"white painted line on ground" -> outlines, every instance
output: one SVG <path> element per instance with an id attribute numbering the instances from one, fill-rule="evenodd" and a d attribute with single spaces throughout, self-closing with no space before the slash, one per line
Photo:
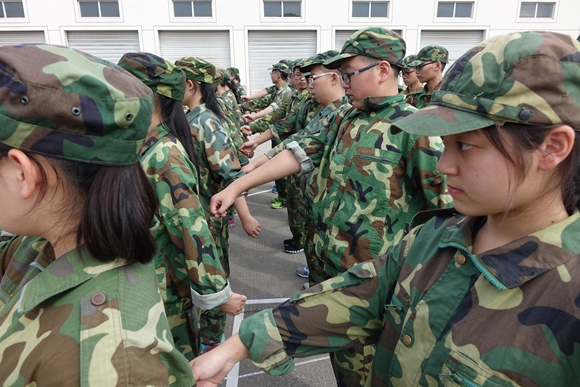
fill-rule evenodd
<path id="1" fill-rule="evenodd" d="M 329 359 L 328 355 L 323 357 L 309 360 L 296 363 L 295 362 L 295 367 L 320 361 L 324 360 L 328 360 Z M 266 373 L 262 371 L 257 371 L 259 372 L 256 372 L 239 376 L 239 379 L 258 375 Z"/>
<path id="2" fill-rule="evenodd" d="M 250 193 L 246 196 L 248 197 L 256 195 L 270 192 L 271 193 L 272 193 L 271 188 L 270 190 L 266 190 L 257 192 Z"/>
<path id="3" fill-rule="evenodd" d="M 239 378 L 245 376 L 239 376 L 239 363 L 236 363 L 230 371 L 225 379 L 226 381 L 226 387 L 237 387 Z M 279 304 L 287 300 L 287 298 L 279 298 L 275 299 L 263 299 L 247 300 L 245 305 L 268 304 Z M 239 332 L 240 325 L 244 318 L 244 310 L 239 314 L 240 315 L 235 316 L 232 329 L 232 336 Z"/>

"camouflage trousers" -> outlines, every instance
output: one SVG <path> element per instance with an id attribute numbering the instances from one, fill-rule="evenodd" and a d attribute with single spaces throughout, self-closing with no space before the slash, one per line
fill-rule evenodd
<path id="1" fill-rule="evenodd" d="M 220 343 L 224 332 L 227 315 L 217 307 L 210 310 L 202 311 L 200 319 L 200 328 L 201 340 L 204 345 L 214 345 Z M 212 218 L 211 230 L 216 244 L 216 249 L 220 255 L 220 260 L 227 279 L 230 274 L 229 255 L 229 229 L 227 226 L 227 219 L 233 216 L 233 209 L 229 209 L 228 216 L 220 219 Z"/>
<path id="2" fill-rule="evenodd" d="M 346 349 L 336 352 L 330 354 L 331 361 L 338 387 L 370 387 L 372 378 L 372 368 L 374 356 L 376 349 L 376 345 L 366 345 Z"/>
<path id="3" fill-rule="evenodd" d="M 277 190 L 278 197 L 283 204 L 287 204 L 287 177 L 277 180 L 275 180 L 275 183 Z"/>
<path id="4" fill-rule="evenodd" d="M 181 302 L 169 304 L 165 303 L 166 313 L 176 349 L 181 353 L 190 361 L 201 354 L 201 340 L 199 327 L 200 321 L 200 314 L 197 308 L 192 307 L 191 302 L 189 301 L 185 303 Z"/>
<path id="5" fill-rule="evenodd" d="M 307 206 L 306 206 L 304 194 L 304 190 L 306 183 L 306 176 L 290 175 L 287 179 L 287 208 L 289 228 L 292 234 L 294 247 L 303 247 L 305 243 L 306 235 L 305 227 Z"/>

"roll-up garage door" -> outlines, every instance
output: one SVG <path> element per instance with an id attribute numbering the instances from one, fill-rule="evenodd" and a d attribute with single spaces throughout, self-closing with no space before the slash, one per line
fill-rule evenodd
<path id="1" fill-rule="evenodd" d="M 212 31 L 208 30 L 202 31 L 180 31 L 159 31 L 161 57 L 173 62 L 180 58 L 187 56 L 196 56 L 208 61 L 219 68 L 226 68 L 231 66 L 231 61 L 230 38 L 229 31 Z"/>
<path id="2" fill-rule="evenodd" d="M 68 31 L 67 34 L 68 45 L 71 47 L 112 62 L 116 64 L 124 54 L 130 52 L 139 52 L 140 48 L 138 31 Z"/>
<path id="3" fill-rule="evenodd" d="M 46 43 L 44 31 L 0 31 L 0 46 L 7 45 L 14 45 L 26 43 Z"/>
<path id="4" fill-rule="evenodd" d="M 421 33 L 420 48 L 429 45 L 439 45 L 445 47 L 449 52 L 449 63 L 451 64 L 455 61 L 468 50 L 474 46 L 484 41 L 485 31 L 479 30 L 449 30 L 445 31 L 439 30 L 435 31 L 431 30 L 423 30 Z M 449 65 L 445 68 L 448 69 Z"/>
<path id="5" fill-rule="evenodd" d="M 248 42 L 249 40 L 249 76 L 250 94 L 272 85 L 268 69 L 274 64 L 277 63 L 282 59 L 288 59 L 293 60 L 311 56 L 317 54 L 317 31 L 309 31 L 283 30 L 285 31 L 249 31 Z"/>
<path id="6" fill-rule="evenodd" d="M 336 30 L 335 35 L 335 46 L 334 50 L 341 51 L 342 47 L 346 41 L 347 40 L 349 39 L 351 35 L 355 33 L 358 30 Z M 400 30 L 392 30 L 398 34 L 402 36 L 402 31 Z"/>

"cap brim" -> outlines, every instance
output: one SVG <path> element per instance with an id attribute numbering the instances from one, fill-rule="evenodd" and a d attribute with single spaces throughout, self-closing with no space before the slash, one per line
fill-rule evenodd
<path id="1" fill-rule="evenodd" d="M 415 60 L 411 62 L 410 62 L 405 66 L 409 67 L 415 67 L 426 62 L 427 61 L 421 60 Z"/>
<path id="2" fill-rule="evenodd" d="M 394 134 L 404 131 L 415 135 L 436 136 L 443 136 L 471 131 L 495 125 L 497 121 L 479 114 L 435 104 L 431 104 L 401 120 L 394 122 L 391 126 L 391 132 Z"/>
<path id="3" fill-rule="evenodd" d="M 329 69 L 338 69 L 340 66 L 342 60 L 353 57 L 359 55 L 358 53 L 342 53 L 323 63 L 323 66 Z"/>

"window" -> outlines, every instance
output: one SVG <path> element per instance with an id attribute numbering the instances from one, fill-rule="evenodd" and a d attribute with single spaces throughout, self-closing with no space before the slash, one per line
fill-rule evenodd
<path id="1" fill-rule="evenodd" d="M 97 1 L 85 0 L 79 0 L 80 11 L 81 17 L 91 18 L 106 17 L 120 17 L 119 8 L 119 4 L 117 0 L 101 0 Z"/>
<path id="2" fill-rule="evenodd" d="M 442 18 L 472 18 L 473 6 L 473 2 L 447 2 L 439 1 L 437 8 L 437 17 Z"/>
<path id="3" fill-rule="evenodd" d="M 520 18 L 553 18 L 554 13 L 554 9 L 555 3 L 533 2 L 522 2 L 520 8 Z"/>
<path id="4" fill-rule="evenodd" d="M 0 2 L 0 18 L 25 18 L 23 5 L 22 0 L 7 0 Z"/>
<path id="5" fill-rule="evenodd" d="M 213 17 L 212 10 L 212 4 L 211 0 L 173 0 L 174 10 L 174 17 L 209 17 L 209 18 Z"/>
<path id="6" fill-rule="evenodd" d="M 389 1 L 352 1 L 352 17 L 361 17 L 365 18 L 372 17 L 389 18 Z"/>
<path id="7" fill-rule="evenodd" d="M 301 18 L 301 1 L 294 0 L 286 1 L 276 1 L 264 0 L 264 17 L 294 17 Z"/>

